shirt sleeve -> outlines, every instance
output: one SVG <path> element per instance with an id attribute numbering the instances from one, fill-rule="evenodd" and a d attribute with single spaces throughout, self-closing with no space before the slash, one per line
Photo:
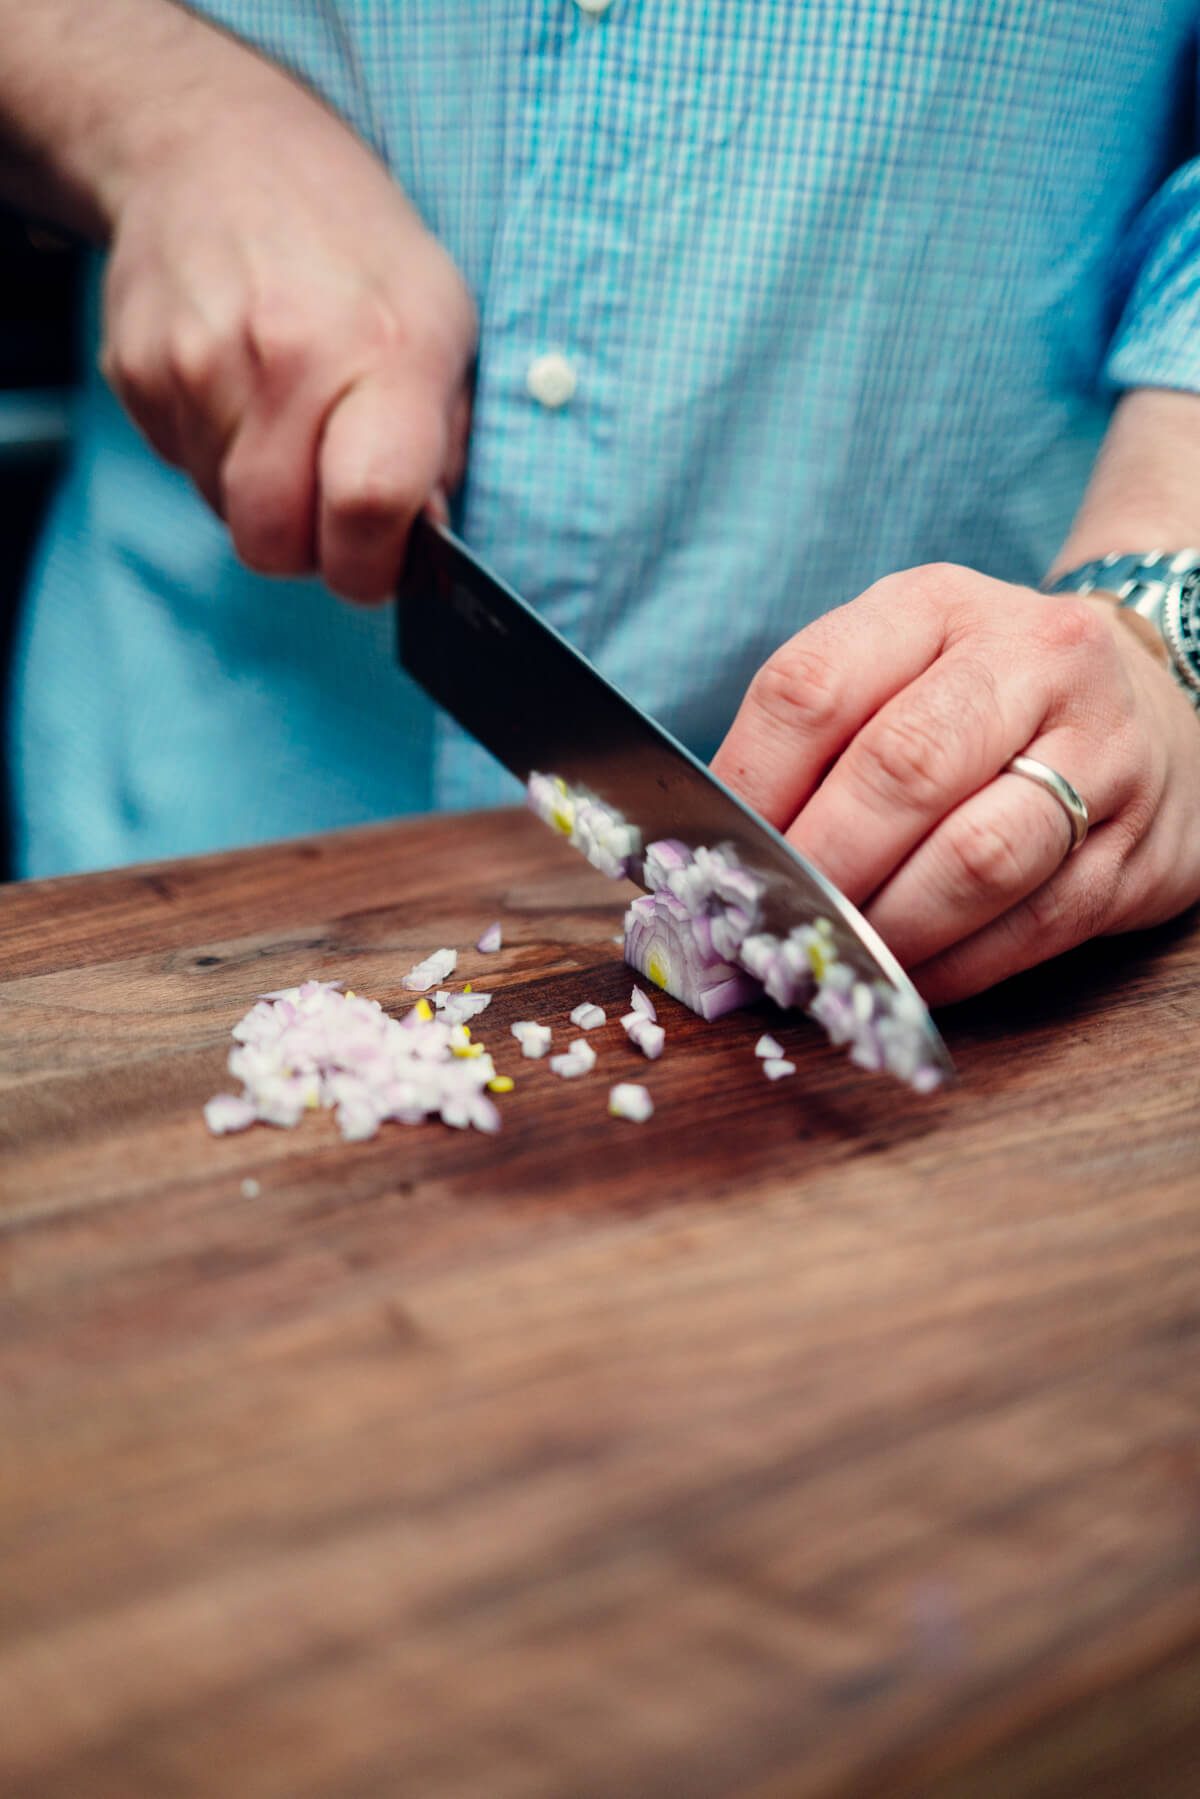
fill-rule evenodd
<path id="1" fill-rule="evenodd" d="M 1200 156 L 1180 166 L 1135 220 L 1121 263 L 1126 297 L 1105 366 L 1106 379 L 1115 389 L 1149 386 L 1200 392 Z"/>

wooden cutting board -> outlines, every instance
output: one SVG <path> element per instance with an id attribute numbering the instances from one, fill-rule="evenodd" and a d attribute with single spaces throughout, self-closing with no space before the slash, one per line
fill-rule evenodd
<path id="1" fill-rule="evenodd" d="M 671 1794 L 1193 1797 L 1200 1786 L 1200 936 L 1196 921 L 1087 951 L 946 1017 L 960 1087 L 926 1102 L 850 1068 L 804 1023 L 751 1012 L 707 1026 L 665 1001 L 666 1056 L 646 1065 L 616 1026 L 631 984 L 615 943 L 622 896 L 530 818 L 498 814 L 429 821 L 181 864 L 0 891 L 0 1792 L 77 1798 Z M 463 953 L 458 973 L 497 996 L 475 1029 L 517 1079 L 497 1141 L 430 1124 L 343 1146 L 329 1117 L 214 1141 L 199 1108 L 221 1086 L 229 1029 L 257 993 L 318 974 L 400 1006 L 408 966 L 442 943 L 465 947 L 497 916 L 506 934 L 499 957 Z M 609 1008 L 594 1076 L 567 1084 L 516 1055 L 507 1027 L 520 1016 L 556 1026 L 585 998 Z M 658 1109 L 641 1128 L 605 1116 L 609 1081 L 642 1078 Z M 795 1080 L 767 1084 L 751 1049 L 769 1023 L 799 1064 Z"/>

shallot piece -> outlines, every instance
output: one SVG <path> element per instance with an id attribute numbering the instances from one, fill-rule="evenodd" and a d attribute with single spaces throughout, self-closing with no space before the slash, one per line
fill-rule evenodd
<path id="1" fill-rule="evenodd" d="M 527 784 L 527 802 L 536 815 L 567 838 L 600 871 L 614 878 L 624 876 L 631 858 L 640 850 L 640 834 L 625 822 L 620 814 L 583 788 L 571 788 L 561 777 L 533 772 Z"/>
<path id="2" fill-rule="evenodd" d="M 294 1002 L 301 993 L 301 986 L 291 987 L 272 991 L 258 995 L 259 999 L 270 1001 L 279 1000 L 288 1000 Z M 319 983 L 321 989 L 329 991 L 341 991 L 345 989 L 346 984 L 342 979 Z"/>
<path id="3" fill-rule="evenodd" d="M 763 1058 L 778 1059 L 784 1056 L 784 1049 L 772 1035 L 764 1033 L 756 1043 L 754 1052 L 757 1057 Z"/>
<path id="4" fill-rule="evenodd" d="M 498 952 L 502 947 L 502 936 L 501 925 L 499 921 L 495 921 L 486 928 L 477 941 L 475 947 L 481 953 L 489 954 Z"/>
<path id="5" fill-rule="evenodd" d="M 710 942 L 706 947 L 685 904 L 671 892 L 660 891 L 638 897 L 626 912 L 625 958 L 638 972 L 707 1019 L 712 1020 L 758 997 L 761 990 L 754 979 L 718 955 Z"/>
<path id="6" fill-rule="evenodd" d="M 483 1090 L 496 1076 L 494 1063 L 482 1044 L 472 1043 L 465 1024 L 450 1025 L 423 999 L 400 1020 L 389 1016 L 377 1001 L 340 991 L 341 984 L 311 981 L 272 1000 L 261 999 L 233 1028 L 234 1047 L 229 1056 L 229 1071 L 244 1084 L 242 1096 L 220 1095 L 205 1107 L 206 1123 L 217 1134 L 261 1121 L 291 1129 L 308 1110 L 335 1109 L 341 1135 L 349 1141 L 374 1137 L 385 1120 L 416 1124 L 432 1116 L 457 1127 L 491 1132 L 499 1128 L 499 1112 Z"/>
<path id="7" fill-rule="evenodd" d="M 575 1008 L 570 1015 L 570 1022 L 587 1032 L 605 1025 L 607 1016 L 603 1009 L 596 1004 L 584 1002 Z"/>
<path id="8" fill-rule="evenodd" d="M 457 953 L 454 949 L 442 948 L 416 964 L 402 980 L 402 985 L 406 990 L 424 992 L 436 987 L 454 973 L 457 962 Z"/>
<path id="9" fill-rule="evenodd" d="M 772 1057 L 764 1060 L 762 1065 L 764 1075 L 770 1080 L 774 1081 L 796 1073 L 796 1065 L 788 1059 Z"/>
<path id="10" fill-rule="evenodd" d="M 487 993 L 472 992 L 448 995 L 441 1009 L 441 1018 L 450 1025 L 465 1023 L 478 1016 L 490 1005 L 492 996 Z"/>
<path id="11" fill-rule="evenodd" d="M 634 1083 L 618 1083 L 609 1090 L 608 1109 L 611 1116 L 641 1123 L 652 1117 L 654 1108 L 650 1094 L 644 1086 Z"/>
<path id="12" fill-rule="evenodd" d="M 247 1097 L 221 1093 L 207 1102 L 204 1108 L 205 1121 L 210 1131 L 216 1135 L 242 1131 L 258 1120 L 258 1109 Z"/>
<path id="13" fill-rule="evenodd" d="M 511 1026 L 511 1034 L 518 1040 L 524 1056 L 530 1059 L 541 1059 L 549 1050 L 552 1034 L 551 1027 L 532 1021 L 518 1021 Z"/>
<path id="14" fill-rule="evenodd" d="M 665 1042 L 665 1028 L 639 1013 L 626 1014 L 621 1022 L 630 1041 L 649 1059 L 657 1059 L 662 1055 Z"/>
<path id="15" fill-rule="evenodd" d="M 657 1012 L 653 1000 L 639 987 L 635 985 L 632 990 L 631 999 L 631 1007 L 633 1011 L 641 1013 L 653 1022 L 657 1020 Z"/>
<path id="16" fill-rule="evenodd" d="M 681 841 L 663 838 L 647 846 L 644 862 L 644 872 L 645 884 L 651 892 L 667 891 L 672 875 L 686 869 L 692 860 L 691 853 Z"/>
<path id="17" fill-rule="evenodd" d="M 577 1039 L 569 1046 L 567 1052 L 551 1057 L 549 1065 L 553 1073 L 563 1078 L 576 1078 L 591 1072 L 595 1066 L 597 1058 L 595 1050 L 585 1039 Z"/>

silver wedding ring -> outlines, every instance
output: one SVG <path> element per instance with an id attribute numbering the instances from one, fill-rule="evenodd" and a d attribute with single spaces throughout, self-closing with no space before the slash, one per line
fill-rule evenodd
<path id="1" fill-rule="evenodd" d="M 1059 802 L 1067 816 L 1070 825 L 1072 840 L 1068 854 L 1078 849 L 1083 843 L 1089 830 L 1089 815 L 1086 803 L 1073 785 L 1057 771 L 1045 763 L 1026 755 L 1017 755 L 1006 765 L 1007 771 L 1023 776 L 1039 784 Z"/>

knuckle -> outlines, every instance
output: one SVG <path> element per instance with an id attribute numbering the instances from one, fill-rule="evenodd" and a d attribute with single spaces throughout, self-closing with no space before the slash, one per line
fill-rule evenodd
<path id="1" fill-rule="evenodd" d="M 1023 908 L 1036 936 L 1047 940 L 1052 946 L 1056 946 L 1061 935 L 1066 916 L 1062 884 L 1052 879 L 1026 897 Z"/>
<path id="2" fill-rule="evenodd" d="M 905 802 L 923 808 L 936 802 L 946 790 L 950 773 L 950 755 L 946 737 L 930 721 L 911 715 L 881 719 L 858 740 L 855 750 L 865 765 L 864 772 L 867 785 L 885 798 L 903 798 Z"/>
<path id="3" fill-rule="evenodd" d="M 1165 892 L 1171 893 L 1173 868 L 1165 857 L 1152 853 L 1123 864 L 1113 887 L 1111 904 L 1101 928 L 1110 933 L 1159 922 L 1155 915 L 1155 900 Z M 1161 916 L 1170 916 L 1169 910 Z"/>
<path id="4" fill-rule="evenodd" d="M 128 404 L 157 403 L 161 400 L 164 385 L 162 360 L 154 346 L 148 342 L 134 337 L 118 337 L 106 341 L 101 353 L 100 366 L 106 380 L 120 398 Z"/>
<path id="5" fill-rule="evenodd" d="M 1110 868 L 1098 865 L 1093 857 L 1086 880 L 1078 877 L 1078 870 L 1070 870 L 1076 878 L 1051 879 L 1024 900 L 1024 908 L 1036 935 L 1045 941 L 1047 954 L 1057 953 L 1100 933 L 1110 918 L 1113 907 L 1115 880 Z"/>
<path id="6" fill-rule="evenodd" d="M 411 323 L 383 293 L 368 289 L 360 293 L 352 304 L 348 330 L 354 341 L 364 348 L 373 351 L 377 357 L 387 357 L 407 347 L 416 347 Z M 436 336 L 436 321 L 430 321 L 430 338 Z"/>
<path id="7" fill-rule="evenodd" d="M 245 324 L 246 346 L 252 361 L 265 376 L 294 381 L 305 368 L 312 354 L 317 335 L 304 313 L 291 298 L 276 295 L 262 298 L 248 315 Z"/>
<path id="8" fill-rule="evenodd" d="M 1158 816 L 1166 786 L 1165 777 L 1147 779 L 1135 786 L 1124 799 L 1124 803 L 1107 822 L 1107 831 L 1122 860 L 1126 861 L 1134 855 L 1151 832 Z"/>
<path id="9" fill-rule="evenodd" d="M 841 709 L 843 681 L 835 666 L 816 649 L 794 640 L 778 651 L 760 668 L 751 685 L 751 698 L 758 711 L 787 734 L 821 735 L 835 723 Z"/>
<path id="10" fill-rule="evenodd" d="M 213 336 L 202 328 L 185 326 L 177 328 L 168 341 L 166 353 L 167 371 L 177 386 L 190 397 L 202 397 L 209 392 L 218 374 L 221 360 L 220 348 Z"/>
<path id="11" fill-rule="evenodd" d="M 1034 627 L 1039 646 L 1048 652 L 1063 655 L 1108 651 L 1113 648 L 1106 623 L 1096 609 L 1080 598 L 1056 596 L 1048 601 Z"/>
<path id="12" fill-rule="evenodd" d="M 972 579 L 970 572 L 955 564 L 947 562 L 931 562 L 892 573 L 877 580 L 869 590 L 871 594 L 888 603 L 909 606 L 915 603 L 941 605 L 961 597 L 965 581 Z"/>
<path id="13" fill-rule="evenodd" d="M 330 515 L 340 528 L 359 533 L 373 533 L 393 526 L 401 519 L 415 512 L 425 497 L 416 491 L 418 485 L 409 470 L 390 469 L 381 464 L 367 466 L 346 474 L 333 473 L 325 483 L 325 502 Z"/>
<path id="14" fill-rule="evenodd" d="M 950 849 L 955 863 L 956 885 L 970 897 L 993 901 L 1018 890 L 1024 880 L 1025 858 L 1010 824 L 994 820 L 969 820 L 959 825 Z"/>

